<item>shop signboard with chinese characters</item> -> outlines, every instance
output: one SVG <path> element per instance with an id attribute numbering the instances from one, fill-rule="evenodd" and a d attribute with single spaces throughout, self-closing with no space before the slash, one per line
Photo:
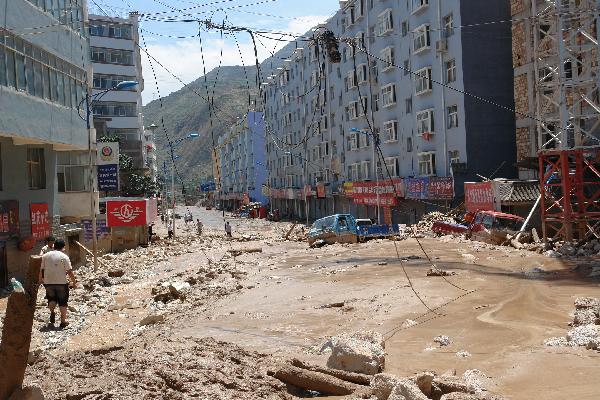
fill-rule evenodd
<path id="1" fill-rule="evenodd" d="M 97 161 L 98 190 L 103 191 L 119 191 L 119 142 L 98 142 Z"/>
<path id="2" fill-rule="evenodd" d="M 31 230 L 32 236 L 37 240 L 42 240 L 51 234 L 51 227 L 49 211 L 47 203 L 31 203 L 30 206 Z"/>
<path id="3" fill-rule="evenodd" d="M 467 211 L 488 210 L 500 210 L 495 207 L 494 185 L 492 181 L 488 181 L 486 182 L 467 182 L 464 184 L 465 192 L 465 206 Z"/>
<path id="4" fill-rule="evenodd" d="M 98 165 L 98 190 L 103 191 L 118 191 L 119 189 L 118 169 L 118 165 Z"/>
<path id="5" fill-rule="evenodd" d="M 317 198 L 321 199 L 326 198 L 326 191 L 325 184 L 322 182 L 318 182 L 317 185 Z"/>
<path id="6" fill-rule="evenodd" d="M 406 192 L 406 199 L 429 199 L 429 177 L 420 177 L 418 178 L 405 178 Z"/>
<path id="7" fill-rule="evenodd" d="M 107 226 L 111 227 L 124 226 L 141 226 L 146 225 L 148 220 L 146 200 L 112 200 L 106 202 L 107 222 Z"/>
<path id="8" fill-rule="evenodd" d="M 353 199 L 354 204 L 368 205 L 391 206 L 397 205 L 397 198 L 402 197 L 404 193 L 402 179 L 397 178 L 395 179 L 376 182 L 371 181 L 363 182 L 344 183 L 344 195 Z"/>
<path id="9" fill-rule="evenodd" d="M 101 240 L 110 236 L 110 230 L 106 224 L 106 220 L 102 219 L 97 219 L 96 224 L 96 235 L 98 240 Z M 91 242 L 93 237 L 93 233 L 92 220 L 88 219 L 81 220 L 84 236 L 84 240 L 87 242 Z"/>
<path id="10" fill-rule="evenodd" d="M 429 199 L 434 200 L 452 200 L 454 197 L 454 182 L 452 177 L 429 177 L 429 186 L 428 191 Z"/>
<path id="11" fill-rule="evenodd" d="M 158 202 L 156 197 L 151 198 L 146 200 L 147 204 L 147 223 L 150 224 L 156 222 L 158 219 Z"/>
<path id="12" fill-rule="evenodd" d="M 14 200 L 8 200 L 6 201 L 0 201 L 0 239 L 5 240 L 12 237 L 18 236 L 20 228 L 19 227 L 19 205 L 18 201 Z"/>

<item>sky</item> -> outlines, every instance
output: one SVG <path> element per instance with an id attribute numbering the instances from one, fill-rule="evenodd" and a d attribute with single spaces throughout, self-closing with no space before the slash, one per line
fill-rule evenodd
<path id="1" fill-rule="evenodd" d="M 148 53 L 183 81 L 188 84 L 203 75 L 203 67 L 197 20 L 209 20 L 220 25 L 226 18 L 226 24 L 264 31 L 274 31 L 280 34 L 272 36 L 278 39 L 282 37 L 281 33 L 303 34 L 317 24 L 323 22 L 339 8 L 339 2 L 334 0 L 132 0 L 88 0 L 91 14 L 125 16 L 132 10 L 140 12 L 140 45 L 146 49 Z M 218 66 L 222 55 L 222 65 L 254 65 L 255 61 L 254 49 L 249 33 L 245 32 L 221 36 L 218 30 L 211 31 L 203 30 L 201 34 L 202 38 L 202 48 L 207 72 Z M 142 52 L 142 63 L 145 87 L 142 93 L 144 104 L 158 98 L 158 92 L 162 98 L 184 86 L 177 79 Z M 261 62 L 275 51 L 284 46 L 286 42 L 261 38 L 258 44 L 258 54 Z M 158 79 L 153 78 L 151 61 Z M 165 22 L 167 18 L 180 20 L 175 22 Z M 195 20 L 191 22 L 181 22 L 182 19 Z M 284 39 L 292 40 L 292 36 L 284 36 Z"/>

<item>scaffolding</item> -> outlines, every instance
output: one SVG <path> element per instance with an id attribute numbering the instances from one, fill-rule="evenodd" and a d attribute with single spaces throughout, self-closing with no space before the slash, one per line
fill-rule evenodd
<path id="1" fill-rule="evenodd" d="M 577 240 L 582 241 L 591 237 L 600 238 L 600 146 L 595 148 L 563 150 L 550 150 L 541 152 L 539 157 L 542 228 L 544 241 L 552 240 L 561 238 L 567 241 Z"/>
<path id="2" fill-rule="evenodd" d="M 600 229 L 600 165 L 600 101 L 599 97 L 600 61 L 600 36 L 597 28 L 600 22 L 600 0 L 531 0 L 534 73 L 535 84 L 536 140 L 539 153 L 539 170 L 541 194 L 541 211 L 544 240 L 560 239 L 568 241 L 586 239 L 591 235 L 599 237 Z"/>

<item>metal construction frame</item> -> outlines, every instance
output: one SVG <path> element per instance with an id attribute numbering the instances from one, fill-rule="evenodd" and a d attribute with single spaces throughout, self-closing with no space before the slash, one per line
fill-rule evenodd
<path id="1" fill-rule="evenodd" d="M 564 150 L 549 150 L 540 152 L 539 159 L 542 226 L 544 241 L 561 238 L 567 241 L 578 240 L 584 240 L 592 236 L 600 239 L 600 145 L 599 147 Z"/>
<path id="2" fill-rule="evenodd" d="M 531 0 L 534 74 L 535 89 L 536 137 L 539 154 L 539 167 L 541 202 L 541 215 L 544 241 L 561 239 L 566 241 L 583 240 L 593 236 L 600 238 L 600 45 L 600 0 Z"/>
<path id="3" fill-rule="evenodd" d="M 532 26 L 538 149 L 555 148 L 565 149 L 582 146 L 594 146 L 600 144 L 595 134 L 600 128 L 599 72 L 600 36 L 597 27 L 600 21 L 600 0 L 531 0 L 533 22 Z"/>

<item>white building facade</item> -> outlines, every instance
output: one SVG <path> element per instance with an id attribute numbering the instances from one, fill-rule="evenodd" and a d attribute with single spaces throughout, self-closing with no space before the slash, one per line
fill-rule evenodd
<path id="1" fill-rule="evenodd" d="M 515 152 L 511 53 L 511 40 L 489 40 L 493 36 L 511 36 L 510 24 L 484 24 L 510 19 L 510 3 L 502 0 L 478 1 L 411 0 L 407 1 L 348 0 L 340 2 L 340 10 L 324 24 L 307 33 L 306 38 L 317 37 L 329 30 L 339 39 L 340 62 L 331 62 L 324 41 L 305 40 L 292 52 L 275 54 L 275 58 L 286 59 L 280 67 L 263 73 L 267 162 L 270 173 L 271 200 L 284 214 L 304 218 L 307 209 L 311 219 L 339 212 L 350 212 L 357 216 L 411 223 L 423 212 L 460 201 L 464 182 L 476 178 L 475 174 L 513 177 Z M 390 190 L 382 181 L 391 182 L 395 178 L 396 196 L 376 195 Z M 356 51 L 346 40 L 354 40 Z"/>
<path id="2" fill-rule="evenodd" d="M 118 136 L 120 140 L 120 153 L 132 157 L 134 169 L 144 170 L 156 173 L 156 158 L 152 156 L 155 150 L 152 133 L 145 133 L 142 114 L 142 98 L 141 93 L 144 88 L 140 51 L 138 45 L 139 41 L 138 32 L 138 15 L 132 12 L 127 19 L 94 15 L 90 15 L 89 29 L 91 52 L 91 57 L 93 64 L 93 95 L 115 87 L 119 83 L 125 81 L 136 81 L 139 85 L 123 90 L 113 90 L 97 97 L 94 106 L 94 123 L 99 138 L 105 135 L 112 136 Z"/>

